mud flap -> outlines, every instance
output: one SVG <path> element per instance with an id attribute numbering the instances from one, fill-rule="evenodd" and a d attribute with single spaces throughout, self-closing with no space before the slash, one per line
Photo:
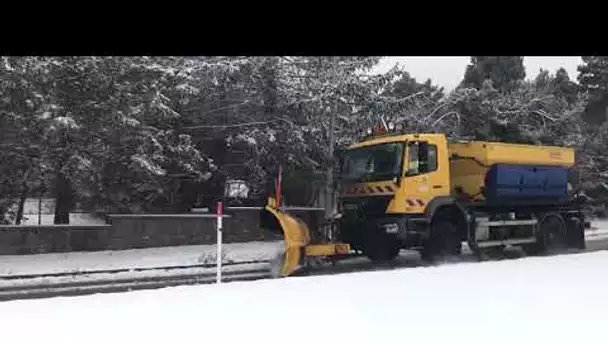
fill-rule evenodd
<path id="1" fill-rule="evenodd" d="M 582 250 L 586 249 L 585 231 L 586 225 L 590 223 L 576 216 L 572 216 L 567 218 L 566 222 L 567 226 L 567 231 L 568 247 L 571 248 Z"/>

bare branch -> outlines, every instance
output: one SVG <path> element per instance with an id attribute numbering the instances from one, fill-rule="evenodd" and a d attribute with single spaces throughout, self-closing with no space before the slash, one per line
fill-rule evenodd
<path id="1" fill-rule="evenodd" d="M 460 127 L 461 121 L 461 117 L 459 113 L 454 111 L 450 111 L 450 112 L 444 114 L 435 121 L 432 125 L 432 127 L 433 127 L 446 117 L 450 115 L 455 115 L 457 119 L 458 123 L 458 127 Z"/>
<path id="2" fill-rule="evenodd" d="M 447 103 L 445 103 L 437 107 L 427 116 L 422 120 L 425 121 L 429 119 L 438 111 L 442 108 L 449 104 Z"/>
<path id="3" fill-rule="evenodd" d="M 229 109 L 245 105 L 250 103 L 250 100 L 246 100 L 243 102 L 239 103 L 223 107 L 218 108 L 213 110 L 208 111 L 202 114 L 202 115 L 206 115 L 212 113 L 227 109 Z"/>
<path id="4" fill-rule="evenodd" d="M 543 111 L 542 110 L 538 110 L 536 111 L 532 111 L 532 113 L 536 114 L 545 118 L 553 122 L 557 121 L 557 119 L 550 116 Z"/>
<path id="5" fill-rule="evenodd" d="M 210 129 L 233 128 L 243 127 L 250 126 L 265 125 L 280 121 L 285 122 L 291 125 L 295 125 L 294 123 L 284 118 L 276 117 L 275 119 L 266 121 L 253 122 L 237 124 L 219 125 L 199 125 L 195 126 L 185 127 L 182 129 L 189 130 Z"/>

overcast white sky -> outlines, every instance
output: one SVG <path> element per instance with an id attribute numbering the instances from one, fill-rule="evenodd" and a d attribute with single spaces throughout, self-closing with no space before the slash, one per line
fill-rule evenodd
<path id="1" fill-rule="evenodd" d="M 392 67 L 395 63 L 399 63 L 413 77 L 419 82 L 423 82 L 430 77 L 433 83 L 444 87 L 448 91 L 456 87 L 463 77 L 466 67 L 470 61 L 470 56 L 442 57 L 421 57 L 418 56 L 414 57 L 384 57 L 376 68 L 378 72 L 386 71 Z M 552 73 L 563 66 L 567 71 L 571 80 L 576 82 L 577 70 L 577 66 L 582 63 L 581 57 L 568 57 L 560 56 L 542 57 L 538 56 L 530 57 L 526 56 L 524 59 L 524 64 L 526 68 L 526 78 L 534 78 L 538 73 L 541 68 L 547 69 Z"/>

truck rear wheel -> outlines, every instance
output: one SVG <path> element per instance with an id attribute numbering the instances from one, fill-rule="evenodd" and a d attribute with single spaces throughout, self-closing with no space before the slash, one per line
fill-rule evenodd
<path id="1" fill-rule="evenodd" d="M 558 253 L 568 248 L 568 233 L 566 223 L 561 215 L 554 213 L 548 213 L 542 217 L 538 224 L 537 232 L 536 236 L 537 242 L 533 244 L 524 245 L 523 248 L 526 254 L 531 255 L 545 255 Z"/>

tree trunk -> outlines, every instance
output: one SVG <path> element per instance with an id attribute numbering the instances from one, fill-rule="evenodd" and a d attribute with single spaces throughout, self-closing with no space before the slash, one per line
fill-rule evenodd
<path id="1" fill-rule="evenodd" d="M 335 120 L 337 107 L 334 102 L 330 109 L 330 119 L 328 135 L 328 150 L 326 158 L 327 167 L 326 174 L 325 210 L 325 218 L 330 219 L 333 215 L 335 209 L 334 200 L 335 195 L 334 192 L 334 182 L 333 178 L 334 166 L 334 149 L 336 141 L 335 140 Z M 336 62 L 333 62 L 332 71 L 332 78 L 336 78 Z"/>
<path id="2" fill-rule="evenodd" d="M 197 198 L 199 186 L 196 182 L 186 179 L 181 181 L 177 188 L 178 189 L 174 191 L 174 195 L 177 200 L 175 201 L 174 208 L 175 212 L 180 213 L 185 213 L 190 212 L 197 202 Z"/>
<path id="3" fill-rule="evenodd" d="M 16 225 L 20 225 L 22 221 L 24 212 L 24 206 L 29 192 L 27 187 L 26 186 L 20 197 L 18 210 L 16 215 L 15 222 Z"/>
<path id="4" fill-rule="evenodd" d="M 29 189 L 27 183 L 29 176 L 30 172 L 28 169 L 23 176 L 22 185 L 22 191 L 20 197 L 18 209 L 15 220 L 15 225 L 20 225 L 22 221 L 23 218 L 24 208 L 25 203 L 29 194 Z"/>
<path id="5" fill-rule="evenodd" d="M 68 179 L 61 172 L 57 172 L 57 175 L 55 187 L 55 207 L 54 224 L 69 224 L 69 215 L 73 205 L 73 195 L 71 185 Z"/>

